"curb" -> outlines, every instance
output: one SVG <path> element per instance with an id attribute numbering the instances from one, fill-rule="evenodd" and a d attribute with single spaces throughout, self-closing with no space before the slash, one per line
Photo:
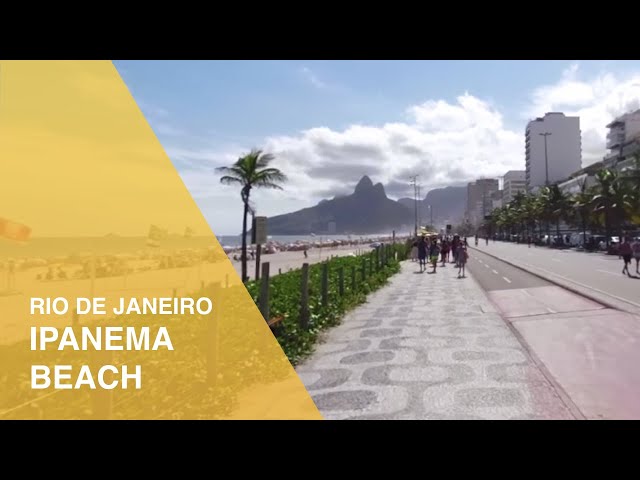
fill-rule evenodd
<path id="1" fill-rule="evenodd" d="M 601 294 L 597 295 L 593 293 L 578 288 L 563 281 L 556 280 L 555 278 L 538 273 L 531 269 L 521 265 L 516 264 L 511 261 L 489 252 L 473 247 L 469 246 L 469 248 L 501 261 L 513 267 L 526 272 L 539 278 L 569 291 L 575 294 L 586 298 L 607 308 L 625 312 L 633 315 L 640 316 L 640 308 L 623 300 L 619 300 L 615 299 L 615 303 L 607 299 L 601 297 L 608 294 Z"/>

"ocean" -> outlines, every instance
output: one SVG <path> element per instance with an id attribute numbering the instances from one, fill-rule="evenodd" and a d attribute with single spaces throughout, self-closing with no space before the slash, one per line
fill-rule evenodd
<path id="1" fill-rule="evenodd" d="M 283 244 L 287 244 L 299 242 L 325 242 L 335 240 L 353 240 L 351 241 L 361 240 L 365 242 L 369 241 L 373 242 L 376 238 L 387 238 L 393 236 L 389 233 L 383 233 L 381 234 L 355 235 L 317 235 L 313 236 L 309 235 L 279 235 L 269 236 L 267 240 Z M 232 236 L 226 235 L 216 237 L 223 247 L 236 247 L 241 246 L 241 235 Z M 250 244 L 250 237 L 247 237 L 247 243 Z"/>

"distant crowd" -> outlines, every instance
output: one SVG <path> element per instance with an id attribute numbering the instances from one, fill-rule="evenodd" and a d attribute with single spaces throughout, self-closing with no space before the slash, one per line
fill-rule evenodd
<path id="1" fill-rule="evenodd" d="M 411 261 L 419 263 L 421 273 L 425 272 L 427 268 L 427 263 L 431 265 L 432 269 L 429 273 L 436 274 L 438 263 L 441 262 L 441 267 L 445 267 L 448 262 L 455 264 L 455 268 L 458 268 L 458 278 L 465 278 L 465 267 L 469 256 L 468 251 L 468 244 L 466 238 L 462 238 L 458 235 L 421 235 L 411 241 Z"/>

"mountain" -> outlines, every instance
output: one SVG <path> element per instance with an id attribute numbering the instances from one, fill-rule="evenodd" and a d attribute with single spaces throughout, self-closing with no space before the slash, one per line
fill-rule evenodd
<path id="1" fill-rule="evenodd" d="M 389 232 L 394 229 L 399 230 L 403 228 L 410 230 L 414 224 L 413 211 L 395 201 L 388 198 L 381 182 L 374 185 L 369 177 L 365 176 L 357 184 L 352 194 L 322 201 L 315 206 L 307 208 L 294 212 L 268 218 L 267 227 L 269 235 L 307 235 L 312 233 L 319 234 L 369 234 Z"/>
<path id="2" fill-rule="evenodd" d="M 456 223 L 462 220 L 466 206 L 467 198 L 467 186 L 456 187 L 450 186 L 429 191 L 424 200 L 418 202 L 419 214 L 421 218 L 421 223 L 426 224 L 430 222 L 429 204 L 433 209 L 433 219 L 436 224 L 448 221 Z M 397 202 L 414 212 L 414 200 L 409 198 L 401 198 Z"/>

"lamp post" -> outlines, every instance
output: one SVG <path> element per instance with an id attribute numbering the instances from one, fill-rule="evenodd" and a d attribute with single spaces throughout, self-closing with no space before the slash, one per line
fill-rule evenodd
<path id="1" fill-rule="evenodd" d="M 417 179 L 418 175 L 413 175 L 415 176 L 410 177 L 411 182 L 410 185 L 414 187 L 414 205 L 415 223 L 415 227 L 414 234 L 416 238 L 418 235 L 418 206 Z"/>

